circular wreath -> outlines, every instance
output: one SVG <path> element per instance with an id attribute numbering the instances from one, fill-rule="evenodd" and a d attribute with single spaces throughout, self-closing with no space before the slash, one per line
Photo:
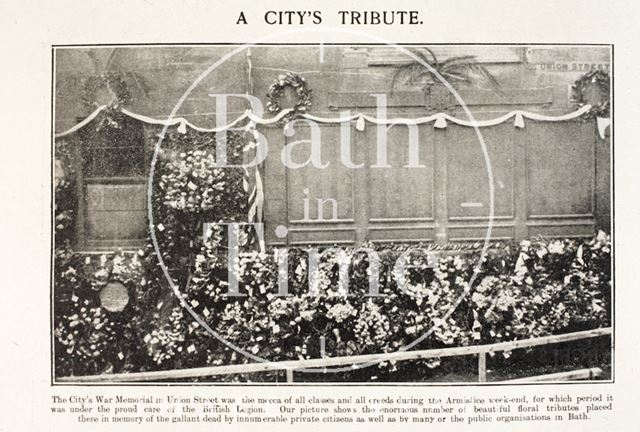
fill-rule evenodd
<path id="1" fill-rule="evenodd" d="M 610 109 L 610 78 L 607 72 L 600 70 L 595 70 L 588 72 L 577 80 L 572 87 L 572 101 L 579 106 L 583 106 L 587 104 L 593 105 L 587 116 L 588 117 L 608 117 Z M 595 85 L 600 91 L 598 100 L 590 100 L 594 95 L 589 95 L 589 91 L 593 89 Z"/>
<path id="2" fill-rule="evenodd" d="M 286 88 L 291 87 L 296 93 L 298 99 L 297 103 L 293 106 L 293 111 L 284 117 L 283 121 L 287 121 L 298 114 L 306 113 L 312 107 L 312 90 L 308 88 L 305 78 L 291 72 L 279 75 L 275 82 L 269 88 L 267 95 L 267 108 L 272 113 L 279 113 L 282 109 L 280 103 L 280 99 L 283 95 Z"/>
<path id="3" fill-rule="evenodd" d="M 88 78 L 85 84 L 82 96 L 82 101 L 87 107 L 95 109 L 102 104 L 97 99 L 97 92 L 101 89 L 105 89 L 112 95 L 112 100 L 108 103 L 115 107 L 125 105 L 131 101 L 132 97 L 125 81 L 121 74 L 117 72 L 106 72 L 102 74 Z"/>

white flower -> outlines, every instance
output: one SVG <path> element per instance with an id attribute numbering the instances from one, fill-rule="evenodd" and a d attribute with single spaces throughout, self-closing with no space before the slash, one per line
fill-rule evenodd
<path id="1" fill-rule="evenodd" d="M 562 242 L 558 241 L 553 241 L 555 242 L 550 243 L 548 247 L 548 249 L 549 253 L 554 254 L 562 254 L 564 251 L 564 246 Z"/>
<path id="2" fill-rule="evenodd" d="M 461 270 L 462 269 L 463 261 L 459 256 L 456 256 L 454 259 L 453 263 L 455 267 L 457 270 Z"/>
<path id="3" fill-rule="evenodd" d="M 600 230 L 599 231 L 596 238 L 596 239 L 598 242 L 603 243 L 607 242 L 609 239 L 609 237 L 604 231 Z"/>
<path id="4" fill-rule="evenodd" d="M 308 321 L 310 321 L 313 319 L 314 311 L 310 310 L 300 311 L 300 315 L 304 320 Z"/>

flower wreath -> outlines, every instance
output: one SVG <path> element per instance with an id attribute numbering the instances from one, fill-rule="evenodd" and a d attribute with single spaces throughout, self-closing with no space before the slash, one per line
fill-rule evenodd
<path id="1" fill-rule="evenodd" d="M 307 112 L 312 107 L 312 90 L 308 88 L 305 78 L 291 72 L 287 72 L 278 76 L 277 80 L 270 86 L 267 95 L 267 108 L 272 113 L 279 113 L 282 109 L 279 100 L 282 96 L 287 86 L 292 87 L 297 94 L 298 100 L 294 106 L 292 112 L 286 115 L 283 119 L 285 123 L 291 118 L 298 114 Z"/>
<path id="2" fill-rule="evenodd" d="M 586 117 L 590 118 L 597 117 L 609 117 L 610 103 L 610 78 L 608 72 L 600 70 L 593 70 L 585 74 L 576 81 L 572 87 L 572 102 L 576 104 L 580 107 L 590 103 L 592 107 Z M 591 101 L 587 100 L 588 96 L 587 91 L 594 85 L 600 88 L 602 95 L 599 102 Z"/>
<path id="3" fill-rule="evenodd" d="M 88 78 L 85 84 L 82 96 L 82 101 L 87 107 L 95 109 L 101 104 L 96 99 L 96 94 L 99 89 L 104 88 L 108 90 L 113 96 L 113 100 L 109 103 L 114 107 L 121 106 L 131 102 L 132 96 L 121 73 L 115 72 L 106 72 L 99 75 Z"/>

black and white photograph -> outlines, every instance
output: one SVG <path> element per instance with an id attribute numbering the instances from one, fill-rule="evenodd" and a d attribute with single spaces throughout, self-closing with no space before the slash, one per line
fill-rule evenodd
<path id="1" fill-rule="evenodd" d="M 613 53 L 612 44 L 324 43 L 318 43 L 62 44 L 52 46 L 51 377 L 54 388 L 87 384 L 252 385 L 513 385 L 525 383 L 614 383 L 614 318 Z"/>

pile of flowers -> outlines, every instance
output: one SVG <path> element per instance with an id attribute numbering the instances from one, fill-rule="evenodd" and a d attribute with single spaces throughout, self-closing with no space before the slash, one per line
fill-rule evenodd
<path id="1" fill-rule="evenodd" d="M 57 301 L 54 309 L 56 325 L 54 329 L 56 361 L 56 370 L 68 374 L 104 373 L 125 370 L 134 370 L 141 346 L 139 332 L 143 328 L 141 311 L 144 307 L 142 295 L 146 284 L 141 258 L 142 251 L 131 254 L 117 253 L 103 254 L 98 256 L 73 254 L 67 255 L 66 269 L 56 274 Z M 117 281 L 125 286 L 130 295 L 129 301 L 123 311 L 113 313 L 102 307 L 99 294 L 109 281 Z"/>
<path id="2" fill-rule="evenodd" d="M 191 283 L 182 291 L 185 301 L 218 335 L 236 348 L 254 356 L 274 361 L 397 351 L 420 338 L 414 349 L 491 343 L 549 335 L 611 325 L 611 243 L 608 235 L 601 233 L 589 241 L 568 240 L 530 241 L 497 247 L 486 256 L 473 285 L 469 283 L 479 256 L 478 252 L 439 257 L 435 266 L 424 263 L 405 268 L 405 289 L 398 287 L 394 263 L 402 249 L 392 252 L 382 250 L 379 270 L 380 292 L 370 296 L 367 257 L 354 250 L 345 250 L 349 259 L 349 292 L 341 291 L 339 266 L 335 256 L 327 255 L 312 278 L 323 289 L 315 291 L 309 289 L 307 251 L 290 250 L 287 279 L 290 286 L 287 295 L 279 295 L 277 262 L 272 254 L 253 251 L 241 254 L 235 268 L 240 282 L 240 296 L 228 296 L 227 270 L 225 261 L 205 247 L 193 265 Z M 114 370 L 154 370 L 253 361 L 213 337 L 166 291 L 162 302 L 139 300 L 118 315 L 107 312 L 88 294 L 99 292 L 100 285 L 116 276 L 141 294 L 151 288 L 137 257 L 116 256 L 108 259 L 98 258 L 78 269 L 70 268 L 59 277 L 85 290 L 74 291 L 70 310 L 62 315 L 55 332 L 61 362 L 76 373 L 102 372 Z M 384 362 L 379 367 L 392 372 L 398 365 Z M 423 362 L 429 367 L 438 367 L 438 359 Z M 321 352 L 320 338 L 325 339 L 325 353 Z"/>
<path id="3" fill-rule="evenodd" d="M 240 281 L 240 296 L 227 296 L 226 271 L 214 271 L 210 268 L 194 277 L 195 283 L 184 291 L 187 301 L 205 322 L 228 342 L 250 354 L 271 360 L 316 358 L 321 355 L 319 340 L 325 338 L 327 355 L 340 356 L 395 351 L 422 338 L 415 348 L 429 348 L 498 342 L 574 331 L 610 325 L 610 237 L 602 233 L 588 241 L 564 240 L 523 242 L 519 245 L 500 245 L 486 257 L 474 284 L 468 285 L 479 256 L 477 252 L 439 258 L 436 267 L 424 263 L 407 268 L 404 275 L 409 284 L 403 290 L 398 287 L 390 257 L 381 260 L 380 270 L 381 292 L 376 296 L 369 296 L 368 274 L 360 268 L 369 264 L 355 249 L 345 251 L 351 260 L 349 268 L 349 292 L 341 291 L 339 261 L 329 254 L 319 267 L 319 274 L 311 277 L 323 289 L 316 291 L 310 290 L 306 251 L 296 250 L 289 252 L 288 296 L 278 296 L 278 268 L 272 254 L 253 252 L 241 254 L 236 270 Z M 217 341 L 200 327 L 180 341 L 184 350 L 190 346 L 204 358 L 214 358 L 221 364 L 252 361 Z M 428 362 L 430 367 L 438 366 L 437 359 Z M 396 368 L 395 364 L 382 364 L 382 368 Z M 194 319 L 185 312 L 184 323 Z"/>
<path id="4" fill-rule="evenodd" d="M 169 162 L 166 167 L 168 172 L 161 177 L 160 186 L 164 192 L 165 205 L 173 209 L 192 213 L 197 212 L 215 210 L 217 206 L 224 205 L 221 201 L 224 194 L 220 193 L 227 189 L 226 175 L 227 171 L 223 168 L 218 168 L 215 163 L 214 155 L 210 152 L 206 152 L 202 150 L 190 150 L 181 153 Z"/>
<path id="5" fill-rule="evenodd" d="M 602 231 L 589 240 L 535 240 L 495 244 L 484 257 L 476 250 L 448 250 L 433 257 L 411 253 L 411 245 L 372 246 L 379 258 L 375 270 L 370 256 L 361 249 L 345 248 L 341 252 L 325 251 L 315 267 L 309 264 L 309 250 L 288 249 L 288 266 L 280 266 L 274 250 L 242 252 L 231 266 L 227 263 L 225 233 L 215 227 L 205 241 L 202 223 L 247 215 L 247 196 L 241 170 L 217 169 L 213 163 L 216 142 L 208 135 L 187 150 L 177 149 L 176 141 L 169 138 L 154 180 L 153 208 L 156 233 L 162 256 L 181 298 L 177 298 L 169 286 L 152 246 L 133 254 L 117 253 L 94 256 L 75 253 L 69 248 L 74 210 L 69 194 L 74 189 L 69 182 L 60 182 L 56 195 L 56 256 L 54 266 L 56 375 L 69 375 L 181 368 L 255 361 L 259 358 L 275 361 L 398 351 L 409 345 L 417 349 L 492 343 L 588 329 L 611 325 L 611 238 Z M 109 312 L 101 306 L 99 293 L 109 281 L 118 281 L 127 288 L 130 299 L 123 312 Z M 229 266 L 239 282 L 239 295 L 229 295 Z M 199 325 L 181 302 L 187 305 L 218 337 Z M 242 145 L 230 146 L 231 162 L 242 156 Z M 398 365 L 388 362 L 378 365 L 381 374 L 394 371 Z M 426 368 L 438 367 L 438 358 L 422 362 Z M 378 288 L 372 292 L 370 282 L 375 275 Z"/>

